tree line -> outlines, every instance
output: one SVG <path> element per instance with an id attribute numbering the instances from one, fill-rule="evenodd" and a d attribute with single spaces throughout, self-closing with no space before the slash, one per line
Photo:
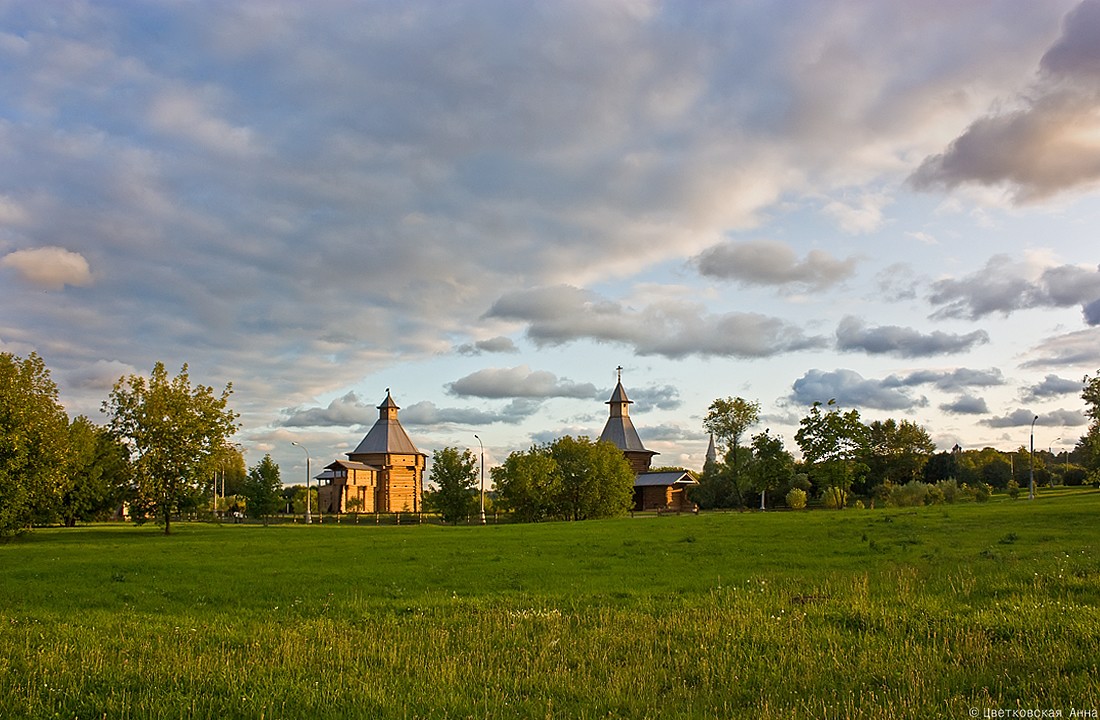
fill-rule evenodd
<path id="1" fill-rule="evenodd" d="M 993 490 L 1003 490 L 1014 496 L 1034 478 L 1036 485 L 1100 483 L 1100 374 L 1084 377 L 1082 396 L 1090 422 L 1087 432 L 1063 458 L 1043 448 L 1031 453 L 1027 446 L 1008 452 L 993 449 L 937 451 L 927 431 L 917 423 L 889 419 L 864 423 L 857 409 L 842 410 L 834 400 L 813 403 L 793 437 L 803 457 L 797 462 L 781 438 L 766 429 L 743 442 L 746 432 L 759 422 L 760 404 L 740 397 L 719 398 L 711 404 L 702 424 L 722 449 L 721 455 L 706 464 L 691 498 L 703 508 L 739 508 L 785 504 L 803 508 L 808 498 L 816 498 L 826 507 L 842 508 L 850 503 L 927 504 L 965 499 L 985 500 Z"/>
<path id="2" fill-rule="evenodd" d="M 58 390 L 42 358 L 34 352 L 25 358 L 0 352 L 0 538 L 11 537 L 35 525 L 98 520 L 115 516 L 125 504 L 133 521 L 156 518 L 169 534 L 173 517 L 208 506 L 220 471 L 223 488 L 232 469 L 236 489 L 249 498 L 248 504 L 259 517 L 272 513 L 282 502 L 278 468 L 268 455 L 245 474 L 242 457 L 228 442 L 237 429 L 236 414 L 227 404 L 233 389 L 228 383 L 222 391 L 191 382 L 186 363 L 177 375 L 171 377 L 162 363 L 157 362 L 148 378 L 133 374 L 119 378 L 101 408 L 108 421 L 100 426 L 82 415 L 70 420 L 59 401 Z"/>

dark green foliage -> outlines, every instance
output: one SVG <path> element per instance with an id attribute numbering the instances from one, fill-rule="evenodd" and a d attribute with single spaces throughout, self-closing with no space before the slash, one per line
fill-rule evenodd
<path id="1" fill-rule="evenodd" d="M 518 519 L 533 521 L 548 519 L 563 519 L 578 520 L 617 516 L 628 512 L 633 502 L 634 475 L 621 451 L 612 444 L 605 442 L 592 442 L 589 438 L 565 436 L 548 445 L 532 447 L 527 453 L 512 453 L 504 463 L 493 471 L 493 479 L 501 507 L 512 511 Z"/>
<path id="2" fill-rule="evenodd" d="M 66 476 L 62 486 L 59 511 L 60 518 L 66 526 L 74 526 L 77 521 L 104 520 L 114 514 L 132 495 L 132 474 L 127 448 L 114 438 L 107 429 L 94 424 L 84 416 L 79 416 L 69 425 Z"/>
<path id="3" fill-rule="evenodd" d="M 446 447 L 434 452 L 429 480 L 436 488 L 425 492 L 423 500 L 425 509 L 439 514 L 445 522 L 455 523 L 470 516 L 477 511 L 478 501 L 475 492 L 479 479 L 479 465 L 477 457 L 468 449 L 460 453 L 455 447 Z"/>
<path id="4" fill-rule="evenodd" d="M 269 517 L 275 514 L 283 507 L 282 486 L 279 466 L 271 458 L 270 454 L 265 454 L 264 458 L 250 469 L 241 489 L 241 493 L 246 499 L 246 512 L 250 517 L 261 518 L 266 526 Z"/>
<path id="5" fill-rule="evenodd" d="M 829 410 L 823 413 L 819 402 L 814 402 L 809 415 L 800 420 L 800 426 L 795 438 L 803 454 L 804 463 L 809 472 L 810 478 L 822 497 L 830 499 L 830 506 L 840 509 L 853 485 L 861 484 L 868 472 L 868 467 L 861 459 L 868 455 L 869 435 L 867 427 L 862 424 L 858 410 L 841 412 L 833 399 L 827 403 Z"/>
<path id="6" fill-rule="evenodd" d="M 53 520 L 60 507 L 62 483 L 65 475 L 65 462 L 68 440 L 68 419 L 58 400 L 58 392 L 41 357 L 33 353 L 26 360 L 7 353 L 0 353 L 0 539 L 24 532 L 33 523 Z"/>

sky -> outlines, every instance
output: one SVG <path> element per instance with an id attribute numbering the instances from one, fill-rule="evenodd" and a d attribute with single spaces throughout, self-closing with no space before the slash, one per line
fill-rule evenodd
<path id="1" fill-rule="evenodd" d="M 1080 386 L 1100 365 L 1100 0 L 661 2 L 643 0 L 455 1 L 246 0 L 131 2 L 0 0 L 0 352 L 43 356 L 69 413 L 105 422 L 100 406 L 119 376 L 148 373 L 157 361 L 219 391 L 230 381 L 247 464 L 271 453 L 287 482 L 305 481 L 305 447 L 315 470 L 355 448 L 391 389 L 404 426 L 421 450 L 485 447 L 487 465 L 565 434 L 599 436 L 620 365 L 635 425 L 657 464 L 701 468 L 707 443 L 701 420 L 715 397 L 739 396 L 761 403 L 761 424 L 793 449 L 798 423 L 815 400 L 858 409 L 865 421 L 893 418 L 922 424 L 940 449 L 1027 446 L 1035 415 L 1035 447 L 1064 452 L 1087 430 Z"/>

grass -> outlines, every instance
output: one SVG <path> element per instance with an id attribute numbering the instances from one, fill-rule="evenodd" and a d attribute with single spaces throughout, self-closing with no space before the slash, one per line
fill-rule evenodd
<path id="1" fill-rule="evenodd" d="M 156 528 L 112 525 L 38 531 L 0 549 L 0 718 L 393 718 L 966 717 L 973 708 L 1094 709 L 1100 705 L 1100 492 L 1084 490 L 1043 495 L 1039 500 L 872 511 L 708 514 L 576 523 L 474 527 L 276 526 L 180 524 L 175 535 L 164 538 Z"/>

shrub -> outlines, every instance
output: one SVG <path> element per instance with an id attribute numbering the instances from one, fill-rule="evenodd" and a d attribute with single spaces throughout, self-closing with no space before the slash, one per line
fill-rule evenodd
<path id="1" fill-rule="evenodd" d="M 804 490 L 797 488 L 793 488 L 785 495 L 785 500 L 788 507 L 797 510 L 805 509 L 807 502 L 807 496 Z"/>
<path id="2" fill-rule="evenodd" d="M 957 481 L 953 478 L 938 481 L 935 487 L 940 493 L 946 503 L 955 503 L 958 498 L 959 488 Z"/>
<path id="3" fill-rule="evenodd" d="M 1006 487 L 1008 496 L 1014 500 L 1018 498 L 1020 491 L 1020 486 L 1014 479 L 1009 481 Z"/>

